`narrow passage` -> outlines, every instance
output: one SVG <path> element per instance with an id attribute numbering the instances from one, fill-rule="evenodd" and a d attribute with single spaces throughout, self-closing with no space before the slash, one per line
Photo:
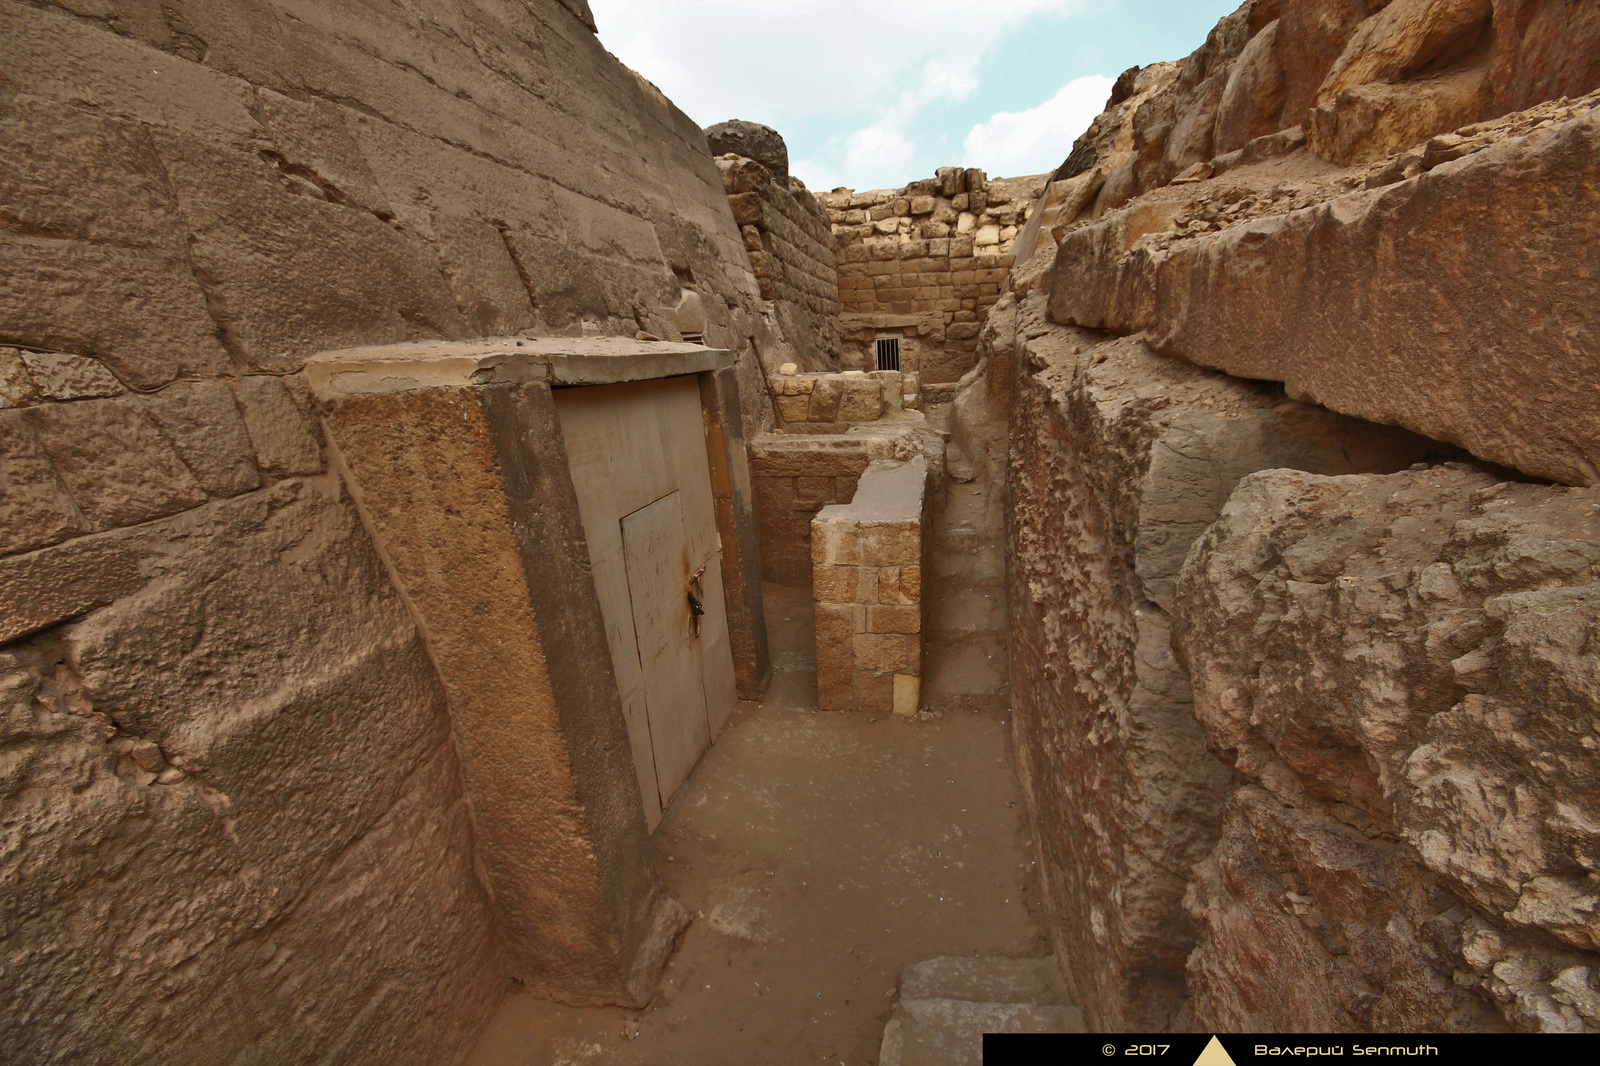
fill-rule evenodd
<path id="1" fill-rule="evenodd" d="M 1004 694 L 972 692 L 974 682 L 1003 683 L 1003 638 L 994 606 L 985 608 L 977 633 L 949 624 L 928 645 L 927 711 L 915 720 L 816 711 L 811 602 L 808 591 L 770 585 L 764 590 L 775 672 L 766 700 L 744 704 L 681 792 L 655 837 L 670 891 L 696 916 L 666 971 L 660 993 L 646 1010 L 568 1008 L 517 994 L 506 1002 L 468 1061 L 470 1066 L 738 1066 L 818 1063 L 875 1066 L 902 969 L 938 955 L 1041 956 L 1048 954 L 1023 802 L 1013 763 Z M 985 494 L 980 485 L 952 485 L 934 536 L 956 529 L 956 556 L 935 567 L 935 597 L 962 584 L 993 600 L 1002 594 L 997 575 L 981 574 Z M 939 659 L 961 658 L 945 685 Z"/>

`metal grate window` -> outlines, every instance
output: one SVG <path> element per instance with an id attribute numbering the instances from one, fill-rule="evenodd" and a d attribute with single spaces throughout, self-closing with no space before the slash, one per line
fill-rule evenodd
<path id="1" fill-rule="evenodd" d="M 682 333 L 682 342 L 688 344 L 703 345 L 704 343 L 703 334 L 697 333 Z"/>
<path id="2" fill-rule="evenodd" d="M 876 369 L 882 371 L 900 371 L 900 338 L 878 338 L 876 342 Z"/>

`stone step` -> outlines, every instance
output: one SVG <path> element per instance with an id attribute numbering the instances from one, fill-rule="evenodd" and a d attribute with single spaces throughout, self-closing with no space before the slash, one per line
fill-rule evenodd
<path id="1" fill-rule="evenodd" d="M 912 965 L 903 973 L 899 1000 L 886 1026 L 880 1051 L 879 1066 L 981 1066 L 983 1033 L 1085 1032 L 1080 1008 L 1064 1004 L 1065 993 L 1054 958 L 1032 959 L 944 957 Z"/>
<path id="2" fill-rule="evenodd" d="M 903 971 L 899 992 L 901 999 L 948 999 L 990 1003 L 1021 1003 L 1059 1006 L 1066 1004 L 1066 992 L 1059 968 L 1053 956 L 1030 958 L 953 956 L 937 958 L 913 964 Z"/>
<path id="3" fill-rule="evenodd" d="M 1005 586 L 1005 560 L 1003 548 L 991 547 L 975 553 L 955 553 L 936 550 L 930 554 L 931 571 L 935 582 L 958 582 L 965 587 L 993 588 Z"/>
<path id="4" fill-rule="evenodd" d="M 968 635 L 985 634 L 1003 635 L 1007 627 L 1007 607 L 1004 589 L 992 587 L 935 589 L 929 606 L 928 630 L 930 634 Z"/>
<path id="5" fill-rule="evenodd" d="M 1004 1003 L 982 1003 L 953 999 L 903 1000 L 886 1026 L 878 1066 L 981 1066 L 983 1033 L 1080 1033 L 1085 1031 L 1082 1015 L 1078 1007 Z"/>

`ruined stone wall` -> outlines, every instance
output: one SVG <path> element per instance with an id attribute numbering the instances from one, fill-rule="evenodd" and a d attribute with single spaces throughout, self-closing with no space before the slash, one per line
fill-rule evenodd
<path id="1" fill-rule="evenodd" d="M 903 375 L 897 371 L 847 371 L 835 374 L 778 374 L 769 379 L 779 424 L 788 432 L 843 432 L 853 425 L 874 422 L 891 412 L 901 410 L 903 402 Z"/>
<path id="2" fill-rule="evenodd" d="M 837 191 L 820 196 L 831 217 L 836 238 L 845 366 L 855 369 L 875 369 L 874 341 L 880 336 L 902 335 L 902 369 L 917 375 L 923 385 L 953 383 L 974 365 L 979 332 L 1013 265 L 1010 251 L 1031 204 L 1043 186 L 1043 177 L 987 180 L 982 171 L 943 168 L 937 178 L 915 182 L 899 190 Z"/>
<path id="3" fill-rule="evenodd" d="M 756 160 L 725 154 L 716 160 L 763 299 L 772 301 L 775 315 L 802 368 L 826 371 L 839 366 L 839 283 L 828 214 L 798 179 L 778 176 Z"/>
<path id="4" fill-rule="evenodd" d="M 1595 139 L 1600 31 L 1582 4 L 1401 0 L 1380 4 L 1253 0 L 1227 19 L 1184 65 L 1131 72 L 1052 182 L 983 347 L 989 370 L 1012 365 L 1009 513 L 1015 729 L 1059 956 L 1092 1026 L 1268 1030 L 1600 1030 L 1600 981 L 1591 818 L 1600 684 L 1584 658 L 1592 639 L 1596 516 L 1591 489 L 1523 485 L 1531 477 L 1594 486 L 1600 419 L 1595 312 Z M 1472 107 L 1449 103 L 1470 82 Z"/>
<path id="5" fill-rule="evenodd" d="M 811 542 L 819 709 L 915 715 L 920 708 L 924 632 L 923 575 L 929 540 L 924 536 L 928 466 L 920 457 L 909 462 L 876 461 L 863 473 L 850 503 L 824 507 L 812 521 Z"/>
<path id="6" fill-rule="evenodd" d="M 753 432 L 768 406 L 757 347 L 775 342 L 717 171 L 697 127 L 599 46 L 583 0 L 472 0 L 395 8 L 272 0 L 29 3 L 0 1 L 0 261 L 0 568 L 0 688 L 5 742 L 0 808 L 11 845 L 0 860 L 0 1058 L 19 1063 L 72 1060 L 437 1062 L 455 1060 L 505 988 L 494 911 L 475 870 L 473 824 L 454 755 L 443 692 L 415 627 L 329 458 L 298 371 L 319 350 L 420 339 L 551 333 L 703 333 L 707 343 L 740 352 L 742 406 Z"/>
<path id="7" fill-rule="evenodd" d="M 751 443 L 751 469 L 762 580 L 810 590 L 812 582 L 811 521 L 823 507 L 852 502 L 860 476 L 875 459 L 907 462 L 920 457 L 935 471 L 934 482 L 942 475 L 943 441 L 920 422 L 866 424 L 835 433 L 794 432 L 764 434 Z"/>

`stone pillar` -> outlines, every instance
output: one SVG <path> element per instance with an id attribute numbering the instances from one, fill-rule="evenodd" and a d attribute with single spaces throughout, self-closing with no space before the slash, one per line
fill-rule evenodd
<path id="1" fill-rule="evenodd" d="M 926 460 L 919 458 L 907 462 L 875 461 L 863 475 L 851 504 L 823 507 L 811 524 L 819 707 L 825 710 L 856 710 L 913 716 L 919 707 L 923 627 L 922 588 L 923 537 L 922 524 L 927 474 Z"/>

